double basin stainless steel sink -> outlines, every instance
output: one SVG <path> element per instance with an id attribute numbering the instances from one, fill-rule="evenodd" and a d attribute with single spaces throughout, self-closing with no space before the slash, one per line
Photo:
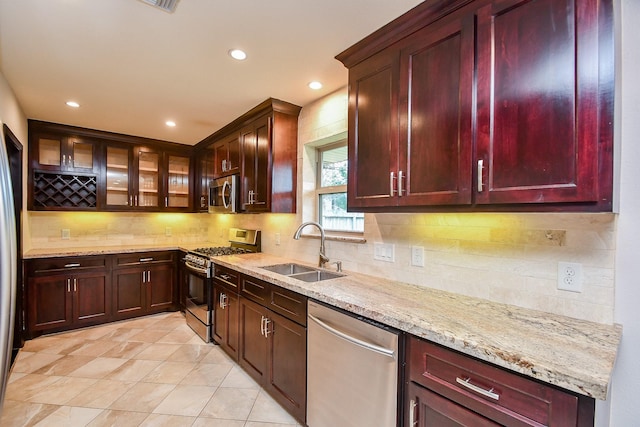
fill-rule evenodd
<path id="1" fill-rule="evenodd" d="M 309 282 L 316 282 L 336 278 L 342 277 L 345 275 L 329 271 L 306 266 L 294 263 L 286 263 L 284 264 L 279 264 L 261 267 L 266 270 L 302 281 Z"/>

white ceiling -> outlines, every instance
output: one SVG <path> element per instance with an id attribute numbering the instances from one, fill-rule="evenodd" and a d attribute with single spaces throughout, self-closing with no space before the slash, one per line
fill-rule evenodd
<path id="1" fill-rule="evenodd" d="M 267 98 L 273 97 L 303 106 L 347 84 L 347 71 L 334 56 L 422 1 L 419 0 L 180 0 L 175 13 L 170 14 L 137 0 L 0 0 L 0 69 L 14 91 L 28 118 L 67 124 L 188 144 L 195 144 Z M 243 48 L 250 56 L 243 62 L 233 61 L 227 53 L 230 48 Z M 306 85 L 311 80 L 321 80 L 325 86 L 319 91 L 312 91 Z M 80 109 L 71 109 L 64 104 L 68 99 L 81 103 Z M 170 129 L 163 124 L 172 119 L 178 126 Z"/>

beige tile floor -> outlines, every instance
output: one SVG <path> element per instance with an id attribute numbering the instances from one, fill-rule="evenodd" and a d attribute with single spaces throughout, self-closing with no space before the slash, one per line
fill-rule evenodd
<path id="1" fill-rule="evenodd" d="M 289 415 L 217 346 L 206 344 L 185 324 L 184 316 L 179 313 L 168 313 L 42 337 L 29 341 L 20 352 L 10 375 L 0 426 L 65 426 L 156 426 L 271 427 L 298 426 L 295 420 Z"/>

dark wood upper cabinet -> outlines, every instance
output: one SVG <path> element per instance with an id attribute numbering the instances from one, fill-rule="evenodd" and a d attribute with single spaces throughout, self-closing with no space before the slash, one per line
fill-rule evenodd
<path id="1" fill-rule="evenodd" d="M 252 212 L 294 213 L 296 209 L 297 159 L 297 135 L 298 117 L 301 107 L 279 100 L 270 98 L 228 124 L 196 145 L 196 153 L 208 148 L 215 150 L 214 177 L 224 176 L 236 173 L 240 174 L 240 204 L 243 211 Z"/>
<path id="2" fill-rule="evenodd" d="M 240 171 L 241 158 L 240 141 L 238 133 L 234 132 L 232 135 L 214 144 L 213 148 L 214 152 L 214 157 L 213 174 L 214 178 L 218 178 L 230 175 Z"/>
<path id="3" fill-rule="evenodd" d="M 533 210 L 612 211 L 613 186 L 613 49 L 612 6 L 610 0 L 444 0 L 435 2 L 425 2 L 337 56 L 349 70 L 349 171 L 348 202 L 350 210 L 373 211 L 408 211 Z"/>
<path id="4" fill-rule="evenodd" d="M 29 120 L 30 148 L 28 207 L 35 210 L 175 211 L 186 212 L 193 210 L 193 182 L 192 147 L 161 141 L 63 125 Z"/>
<path id="5" fill-rule="evenodd" d="M 596 2 L 585 0 L 514 0 L 485 5 L 478 12 L 478 108 L 477 161 L 484 163 L 482 171 L 478 168 L 483 188 L 478 185 L 477 203 L 598 202 L 598 77 L 598 50 Z"/>

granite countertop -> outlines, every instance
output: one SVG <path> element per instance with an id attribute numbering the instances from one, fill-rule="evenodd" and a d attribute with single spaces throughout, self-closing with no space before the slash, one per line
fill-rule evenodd
<path id="1" fill-rule="evenodd" d="M 142 252 L 174 250 L 183 250 L 187 251 L 192 250 L 198 247 L 204 247 L 217 246 L 208 242 L 203 242 L 185 245 L 186 244 L 174 245 L 125 245 L 101 246 L 98 241 L 95 247 L 79 247 L 34 249 L 27 251 L 23 254 L 23 259 L 45 258 L 63 256 L 79 256 L 102 255 Z"/>
<path id="2" fill-rule="evenodd" d="M 263 254 L 245 254 L 213 257 L 215 263 L 267 281 L 315 299 L 363 316 L 480 359 L 560 387 L 605 401 L 622 332 L 622 326 L 600 324 L 465 296 L 357 273 L 346 272 L 344 277 L 312 283 L 308 283 L 265 270 L 259 267 L 293 261 L 289 259 Z"/>

